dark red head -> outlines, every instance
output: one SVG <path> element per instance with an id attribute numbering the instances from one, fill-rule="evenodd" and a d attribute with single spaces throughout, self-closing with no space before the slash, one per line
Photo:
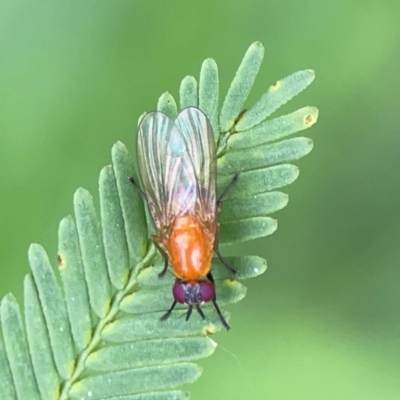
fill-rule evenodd
<path id="1" fill-rule="evenodd" d="M 210 301 L 214 298 L 215 292 L 215 288 L 213 283 L 205 280 L 201 280 L 193 283 L 183 282 L 178 282 L 174 284 L 173 289 L 173 296 L 176 301 L 183 304 L 184 303 L 190 306 L 196 306 L 204 302 Z"/>

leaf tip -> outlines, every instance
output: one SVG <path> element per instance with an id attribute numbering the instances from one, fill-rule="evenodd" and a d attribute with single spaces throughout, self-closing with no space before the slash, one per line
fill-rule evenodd
<path id="1" fill-rule="evenodd" d="M 159 104 L 164 102 L 168 103 L 172 103 L 173 101 L 173 97 L 169 91 L 165 91 L 167 92 L 162 93 L 160 97 L 159 98 Z M 158 105 L 157 110 L 159 107 Z"/>
<path id="2" fill-rule="evenodd" d="M 0 306 L 3 309 L 9 305 L 10 304 L 17 304 L 17 301 L 14 295 L 10 292 L 5 295 L 1 301 Z"/>
<path id="3" fill-rule="evenodd" d="M 203 367 L 196 364 L 192 364 L 194 365 L 193 371 L 194 369 L 193 382 L 200 378 L 201 375 L 203 370 Z"/>
<path id="4" fill-rule="evenodd" d="M 86 189 L 82 187 L 81 187 L 77 189 L 74 194 L 73 202 L 75 206 L 79 205 L 88 201 L 93 202 L 93 199 L 89 191 Z"/>
<path id="5" fill-rule="evenodd" d="M 175 118 L 177 114 L 177 107 L 176 102 L 174 98 L 169 91 L 165 91 L 159 98 L 157 105 L 157 110 L 164 113 L 169 117 L 171 118 Z"/>
<path id="6" fill-rule="evenodd" d="M 125 144 L 121 141 L 117 141 L 113 146 L 111 152 L 112 156 L 121 152 L 127 153 L 128 151 L 128 150 Z"/>
<path id="7" fill-rule="evenodd" d="M 265 49 L 263 45 L 260 41 L 255 41 L 250 45 L 248 50 L 256 51 L 263 55 L 264 55 Z"/>
<path id="8" fill-rule="evenodd" d="M 192 83 L 197 82 L 194 76 L 190 75 L 188 75 L 184 77 L 181 82 L 181 86 L 182 86 L 188 83 Z"/>
<path id="9" fill-rule="evenodd" d="M 305 141 L 309 147 L 309 151 L 311 151 L 314 145 L 313 140 L 311 138 L 305 137 L 305 139 L 304 137 Z"/>
<path id="10" fill-rule="evenodd" d="M 216 62 L 213 58 L 208 58 L 203 61 L 201 66 L 201 70 L 203 70 L 207 68 L 218 69 L 218 66 Z"/>
<path id="11" fill-rule="evenodd" d="M 28 250 L 28 257 L 31 262 L 33 261 L 33 259 L 39 256 L 47 256 L 47 255 L 43 247 L 39 244 L 35 243 L 31 243 Z"/>
<path id="12" fill-rule="evenodd" d="M 218 344 L 218 343 L 211 338 L 207 338 L 209 339 L 209 342 L 213 349 L 217 348 Z"/>
<path id="13" fill-rule="evenodd" d="M 292 164 L 287 164 L 291 166 L 292 176 L 293 174 L 293 179 L 291 183 L 293 183 L 299 176 L 300 172 L 300 168 L 296 165 Z"/>
<path id="14" fill-rule="evenodd" d="M 63 225 L 68 224 L 72 222 L 74 222 L 72 215 L 68 215 L 64 217 L 63 217 L 61 221 L 60 222 L 60 226 Z"/>
<path id="15" fill-rule="evenodd" d="M 110 164 L 103 167 L 100 172 L 100 176 L 99 178 L 100 182 L 105 179 L 106 179 L 108 175 L 112 174 L 113 170 L 112 165 Z"/>
<path id="16" fill-rule="evenodd" d="M 253 271 L 259 274 L 263 274 L 266 271 L 268 267 L 267 266 L 267 260 L 261 257 L 257 257 L 259 258 L 261 262 L 259 266 L 257 267 L 255 267 L 255 271 Z"/>
<path id="17" fill-rule="evenodd" d="M 202 328 L 201 333 L 201 335 L 208 336 L 213 335 L 223 329 L 223 326 L 220 324 L 216 324 L 210 321 Z M 230 313 L 229 313 L 225 311 L 223 313 L 224 318 L 228 323 L 230 319 Z M 216 342 L 215 345 L 217 345 Z"/>

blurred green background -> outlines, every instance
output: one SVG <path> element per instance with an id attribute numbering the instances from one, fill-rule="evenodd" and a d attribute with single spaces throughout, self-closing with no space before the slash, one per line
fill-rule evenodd
<path id="1" fill-rule="evenodd" d="M 31 241 L 43 244 L 52 258 L 56 257 L 58 220 L 72 212 L 72 194 L 81 185 L 96 194 L 99 169 L 110 162 L 110 148 L 119 139 L 133 149 L 136 120 L 143 111 L 154 109 L 159 95 L 169 89 L 176 97 L 181 79 L 187 74 L 198 75 L 202 60 L 213 56 L 219 65 L 222 98 L 246 49 L 255 39 L 263 43 L 266 50 L 264 62 L 248 104 L 256 100 L 274 81 L 300 69 L 315 68 L 318 79 L 284 108 L 285 113 L 309 104 L 320 108 L 319 122 L 304 134 L 313 138 L 316 146 L 310 155 L 298 162 L 301 177 L 284 191 L 290 194 L 289 206 L 277 214 L 280 229 L 270 237 L 225 250 L 225 255 L 235 251 L 267 257 L 269 270 L 262 277 L 247 282 L 249 290 L 245 301 L 230 307 L 232 331 L 216 335 L 219 346 L 214 356 L 201 362 L 205 366 L 202 378 L 191 387 L 193 399 L 346 400 L 400 399 L 400 209 L 400 23 L 400 4 L 398 0 L 362 1 L 353 0 L 257 1 L 139 1 L 113 1 L 25 2 L 0 1 L 0 174 L 1 196 L 0 219 L 0 296 L 12 291 L 21 301 L 23 277 L 28 271 L 27 250 Z"/>

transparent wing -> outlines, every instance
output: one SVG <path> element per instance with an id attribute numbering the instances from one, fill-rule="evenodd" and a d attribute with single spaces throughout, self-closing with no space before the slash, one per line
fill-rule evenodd
<path id="1" fill-rule="evenodd" d="M 161 112 L 153 112 L 146 115 L 140 123 L 137 140 L 137 156 L 140 174 L 144 190 L 146 194 L 151 215 L 159 232 L 165 227 L 169 226 L 174 218 L 179 215 L 190 214 L 196 215 L 204 221 L 214 220 L 216 209 L 216 164 L 214 139 L 211 126 L 206 116 L 196 108 L 191 107 L 182 111 L 174 122 Z"/>
<path id="2" fill-rule="evenodd" d="M 189 107 L 180 112 L 176 120 L 175 124 L 181 132 L 187 147 L 187 152 L 189 156 L 196 179 L 196 192 L 197 202 L 193 205 L 195 214 L 199 216 L 203 221 L 214 220 L 216 211 L 216 154 L 214 138 L 212 128 L 208 119 L 203 112 L 194 107 Z"/>

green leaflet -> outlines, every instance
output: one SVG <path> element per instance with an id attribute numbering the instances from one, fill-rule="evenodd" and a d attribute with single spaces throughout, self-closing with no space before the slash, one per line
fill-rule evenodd
<path id="1" fill-rule="evenodd" d="M 25 399 L 40 400 L 40 397 L 35 379 L 30 358 L 28 345 L 25 334 L 18 304 L 13 296 L 9 294 L 2 299 L 1 306 L 1 321 L 6 353 L 12 374 L 12 378 L 15 386 L 15 390 L 19 399 Z M 11 397 L 12 393 L 9 389 L 9 396 Z"/>
<path id="2" fill-rule="evenodd" d="M 163 266 L 163 261 L 149 239 L 154 229 L 141 196 L 129 181 L 129 176 L 138 181 L 131 156 L 123 143 L 119 142 L 112 147 L 112 164 L 102 169 L 99 181 L 101 225 L 90 193 L 81 188 L 74 195 L 75 222 L 72 216 L 64 218 L 59 226 L 58 267 L 63 287 L 61 288 L 45 251 L 35 243 L 29 250 L 31 273 L 26 276 L 24 287 L 24 309 L 26 335 L 17 302 L 10 294 L 1 302 L 2 341 L 0 336 L 0 387 L 3 399 L 62 400 L 78 399 L 139 400 L 179 400 L 188 398 L 188 393 L 173 388 L 192 382 L 199 377 L 202 369 L 190 362 L 212 354 L 217 344 L 207 336 L 224 329 L 212 303 L 201 305 L 205 315 L 204 321 L 195 310 L 189 321 L 185 321 L 187 306 L 179 304 L 166 321 L 159 321 L 173 301 L 172 288 L 175 278 L 171 268 L 161 280 L 158 275 Z M 310 84 L 315 77 L 312 70 L 299 71 L 272 85 L 256 104 L 244 112 L 243 107 L 261 64 L 265 48 L 257 41 L 248 49 L 229 89 L 219 114 L 219 68 L 213 59 L 206 59 L 202 64 L 198 84 L 194 77 L 186 76 L 180 85 L 180 109 L 190 106 L 199 106 L 210 120 L 218 146 L 218 194 L 222 193 L 236 173 L 240 173 L 238 181 L 224 200 L 218 218 L 221 244 L 230 244 L 258 238 L 274 233 L 278 222 L 269 216 L 284 207 L 288 201 L 288 195 L 277 190 L 297 180 L 299 169 L 288 162 L 306 155 L 312 148 L 312 140 L 302 137 L 280 140 L 311 126 L 317 121 L 318 111 L 315 107 L 307 107 L 274 119 L 265 119 L 278 108 Z M 258 276 L 267 270 L 266 261 L 258 256 L 235 256 L 225 259 L 238 272 L 234 275 L 216 256 L 212 261 L 212 272 L 215 279 L 218 304 L 222 306 L 240 301 L 248 290 L 240 281 Z M 157 109 L 174 119 L 179 111 L 174 99 L 167 91 L 158 100 Z M 223 316 L 229 321 L 230 314 L 222 309 Z"/>
<path id="3" fill-rule="evenodd" d="M 251 128 L 257 125 L 270 115 L 276 110 L 307 87 L 315 78 L 315 72 L 312 70 L 303 70 L 295 73 L 285 78 L 274 83 L 258 102 L 257 102 L 245 113 L 236 126 L 236 131 L 243 131 Z"/>
<path id="4" fill-rule="evenodd" d="M 158 338 L 169 338 L 178 337 L 182 338 L 187 337 L 212 334 L 224 329 L 220 322 L 219 316 L 214 312 L 208 313 L 204 321 L 199 316 L 195 315 L 187 321 L 184 321 L 185 313 L 181 310 L 177 312 L 173 312 L 167 320 L 161 322 L 160 318 L 166 311 L 152 313 L 140 314 L 130 314 L 108 324 L 104 329 L 102 334 L 102 338 L 111 342 L 121 343 Z M 224 317 L 229 321 L 230 313 L 223 312 Z M 168 293 L 171 297 L 171 285 Z"/>
<path id="5" fill-rule="evenodd" d="M 264 48 L 262 44 L 258 42 L 255 42 L 249 47 L 237 71 L 226 96 L 221 110 L 220 119 L 220 128 L 221 132 L 226 132 L 233 128 L 234 122 L 237 118 L 242 110 L 245 102 L 257 75 L 264 55 Z"/>
<path id="6" fill-rule="evenodd" d="M 288 202 L 288 195 L 281 192 L 267 192 L 247 198 L 237 199 L 230 199 L 223 202 L 223 211 L 220 215 L 219 220 L 221 224 L 232 221 L 254 217 L 266 216 L 285 207 Z"/>
<path id="7" fill-rule="evenodd" d="M 198 107 L 197 85 L 197 82 L 194 77 L 190 76 L 186 76 L 181 82 L 180 91 L 180 108 L 181 110 L 190 106 Z"/>
<path id="8" fill-rule="evenodd" d="M 65 293 L 65 297 L 72 333 L 75 343 L 79 350 L 83 350 L 88 344 L 91 338 L 93 324 L 92 323 L 90 303 L 84 272 L 76 227 L 75 223 L 72 217 L 65 217 L 60 224 L 58 234 L 58 241 L 59 245 L 58 252 L 58 267 L 63 283 Z"/>
<path id="9" fill-rule="evenodd" d="M 247 241 L 266 236 L 272 234 L 277 228 L 277 220 L 267 217 L 257 217 L 255 218 L 250 218 L 236 221 L 221 223 L 220 228 L 220 244 L 230 244 Z"/>
<path id="10" fill-rule="evenodd" d="M 270 120 L 265 121 L 246 131 L 239 132 L 231 136 L 229 142 L 230 149 L 238 149 L 255 147 L 266 143 L 280 139 L 299 131 L 309 128 L 317 122 L 318 114 L 318 110 L 314 107 L 305 107 L 290 114 Z"/>
<path id="11" fill-rule="evenodd" d="M 312 150 L 313 144 L 312 139 L 301 137 L 280 141 L 273 144 L 263 145 L 253 148 L 228 153 L 218 160 L 218 167 L 222 175 L 223 174 L 230 174 L 252 170 L 280 163 L 285 163 L 289 161 L 296 160 L 306 155 Z"/>
<path id="12" fill-rule="evenodd" d="M 177 106 L 175 101 L 173 97 L 169 92 L 166 92 L 160 96 L 157 106 L 157 110 L 162 112 L 166 114 L 169 118 L 175 118 L 178 114 L 177 110 Z"/>
<path id="13" fill-rule="evenodd" d="M 218 67 L 215 61 L 209 58 L 204 61 L 201 67 L 199 85 L 199 108 L 206 114 L 209 119 L 215 135 L 217 135 L 218 129 L 218 112 L 219 90 L 219 86 Z"/>
<path id="14" fill-rule="evenodd" d="M 160 390 L 172 388 L 195 381 L 199 376 L 201 372 L 201 368 L 195 364 L 187 363 L 181 363 L 173 365 L 161 366 L 144 368 L 122 371 L 89 377 L 85 378 L 74 384 L 70 392 L 71 399 L 91 399 L 95 400 L 118 395 L 124 395 L 151 390 Z"/>
<path id="15" fill-rule="evenodd" d="M 28 253 L 31 270 L 37 288 L 45 319 L 55 362 L 59 374 L 63 379 L 67 379 L 73 374 L 75 352 L 73 346 L 70 324 L 66 307 L 62 293 L 46 253 L 40 245 L 32 244 Z"/>
<path id="16" fill-rule="evenodd" d="M 209 338 L 204 337 L 180 338 L 169 338 L 130 342 L 119 345 L 109 346 L 94 352 L 88 357 L 87 366 L 90 370 L 99 371 L 121 370 L 131 368 L 139 368 L 167 364 L 172 364 L 185 361 L 190 361 L 209 356 L 215 351 L 216 343 Z"/>
<path id="17" fill-rule="evenodd" d="M 75 193 L 74 198 L 74 203 L 76 222 L 83 261 L 91 306 L 98 317 L 103 318 L 109 310 L 111 297 L 111 290 L 103 244 L 100 227 L 94 207 L 92 198 L 88 191 L 80 187 Z"/>
<path id="18" fill-rule="evenodd" d="M 128 280 L 130 266 L 129 261 L 128 249 L 126 241 L 124 223 L 121 206 L 119 200 L 118 191 L 113 169 L 111 165 L 102 169 L 99 180 L 99 187 L 101 210 L 101 218 L 103 225 L 103 238 L 106 258 L 108 267 L 108 271 L 112 284 L 119 290 L 123 289 Z"/>
<path id="19" fill-rule="evenodd" d="M 7 356 L 2 340 L 0 340 L 0 372 L 1 370 L 0 377 L 0 389 L 4 400 L 16 400 L 16 395 L 12 380 L 11 371 L 7 360 Z"/>
<path id="20" fill-rule="evenodd" d="M 215 279 L 224 279 L 228 278 L 243 279 L 247 279 L 256 277 L 264 273 L 267 269 L 267 265 L 266 260 L 260 257 L 256 256 L 243 256 L 239 257 L 227 257 L 225 258 L 229 265 L 234 268 L 238 272 L 233 278 L 231 272 L 226 268 L 218 258 L 214 258 L 212 263 L 213 275 Z"/>
<path id="21" fill-rule="evenodd" d="M 226 201 L 238 198 L 248 198 L 251 196 L 269 191 L 275 189 L 283 187 L 295 181 L 299 175 L 299 167 L 289 164 L 280 165 L 248 171 L 240 173 L 238 181 L 229 193 Z M 232 178 L 232 175 L 221 175 L 218 180 L 218 194 L 220 195 L 230 182 Z M 222 214 L 225 212 L 222 209 Z"/>
<path id="22" fill-rule="evenodd" d="M 108 400 L 182 400 L 189 399 L 189 393 L 181 391 L 173 390 L 174 391 L 152 392 L 147 392 L 142 394 L 127 396 L 121 396 L 109 398 Z"/>
<path id="23" fill-rule="evenodd" d="M 144 206 L 142 197 L 127 178 L 135 176 L 133 161 L 125 145 L 121 142 L 117 142 L 112 149 L 112 154 L 113 167 L 116 180 L 122 213 L 124 221 L 124 225 L 129 254 L 129 263 L 131 267 L 140 262 L 146 254 L 147 248 L 148 234 L 146 217 L 142 210 Z"/>
<path id="24" fill-rule="evenodd" d="M 39 298 L 33 279 L 31 275 L 27 275 L 24 284 L 24 299 L 25 317 L 28 341 L 30 350 L 33 367 L 42 400 L 51 400 L 59 397 L 59 387 L 60 383 L 57 371 L 53 361 L 51 347 L 46 325 Z M 79 315 L 72 315 L 75 317 L 79 317 Z"/>

